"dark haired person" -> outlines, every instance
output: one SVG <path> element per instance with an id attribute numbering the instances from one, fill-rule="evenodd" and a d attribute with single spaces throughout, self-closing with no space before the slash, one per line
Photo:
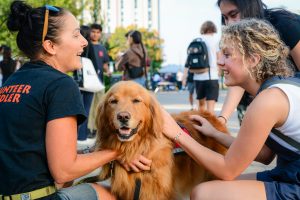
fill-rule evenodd
<path id="1" fill-rule="evenodd" d="M 7 21 L 7 26 L 10 31 L 17 32 L 17 44 L 19 48 L 30 60 L 9 78 L 0 89 L 0 195 L 0 199 L 40 199 L 44 200 L 65 199 L 87 199 L 91 200 L 102 199 L 114 199 L 107 189 L 97 184 L 84 184 L 56 191 L 55 183 L 60 185 L 78 178 L 91 172 L 106 163 L 116 159 L 118 153 L 110 150 L 105 150 L 88 154 L 78 155 L 76 147 L 77 131 L 77 125 L 82 123 L 86 118 L 78 87 L 71 77 L 65 73 L 81 68 L 81 55 L 87 43 L 86 39 L 81 35 L 78 21 L 70 12 L 62 8 L 47 5 L 39 8 L 33 8 L 22 1 L 13 1 Z"/>
<path id="2" fill-rule="evenodd" d="M 91 60 L 93 64 L 98 75 L 99 80 L 104 84 L 104 74 L 110 77 L 111 73 L 108 66 L 109 61 L 109 57 L 106 48 L 101 44 L 102 30 L 102 26 L 99 24 L 94 23 L 90 25 L 90 31 L 89 38 L 90 42 L 87 49 L 88 51 L 87 57 Z M 105 91 L 103 89 L 102 91 L 95 93 L 94 94 L 90 106 L 85 109 L 89 109 L 89 118 L 87 126 L 89 129 L 89 134 L 87 135 L 82 135 L 85 137 L 80 139 L 86 139 L 86 137 L 91 138 L 95 137 L 96 128 L 95 125 L 95 120 L 97 107 L 99 102 L 103 96 Z"/>
<path id="3" fill-rule="evenodd" d="M 245 18 L 258 18 L 266 20 L 270 22 L 275 28 L 279 33 L 281 38 L 290 49 L 290 59 L 295 65 L 296 72 L 300 70 L 300 16 L 294 13 L 292 13 L 283 9 L 268 9 L 264 3 L 260 0 L 218 0 L 217 3 L 221 11 L 222 15 L 222 20 L 225 25 L 233 23 Z M 227 95 L 221 111 L 219 120 L 224 123 L 226 122 L 229 117 L 230 117 L 234 110 L 238 105 L 238 110 L 240 122 L 243 117 L 243 113 L 245 113 L 247 107 L 251 102 L 253 97 L 248 93 L 244 93 L 243 89 L 239 87 L 229 87 Z"/>
<path id="4" fill-rule="evenodd" d="M 17 62 L 16 61 L 12 59 L 11 54 L 11 48 L 7 46 L 4 46 L 3 49 L 3 59 L 0 63 L 0 68 L 2 75 L 2 83 L 1 85 L 5 84 L 4 83 L 8 78 L 11 74 L 15 72 L 17 66 Z"/>
<path id="5" fill-rule="evenodd" d="M 105 71 L 108 75 L 110 73 L 109 70 L 108 64 L 109 62 L 109 57 L 107 51 L 104 46 L 100 43 L 100 41 L 102 34 L 102 26 L 99 24 L 92 24 L 90 27 L 90 40 L 92 45 L 91 46 L 88 56 L 92 61 L 94 65 L 95 69 L 98 74 L 100 80 L 103 84 L 103 77 Z"/>
<path id="6" fill-rule="evenodd" d="M 217 130 L 203 117 L 196 115 L 189 116 L 199 133 L 216 140 L 228 148 L 226 154 L 222 155 L 205 147 L 197 142 L 182 130 L 170 115 L 164 110 L 164 133 L 179 145 L 200 165 L 205 167 L 219 179 L 202 183 L 195 187 L 190 196 L 190 200 L 206 200 L 215 199 L 238 200 L 281 200 L 285 199 L 300 200 L 300 131 L 300 104 L 300 86 L 288 82 L 268 84 L 269 79 L 281 77 L 283 81 L 287 78 L 294 75 L 293 67 L 288 61 L 289 49 L 280 38 L 276 30 L 267 22 L 255 19 L 246 19 L 223 28 L 220 46 L 221 51 L 218 57 L 218 62 L 225 75 L 225 85 L 230 86 L 238 86 L 243 88 L 252 95 L 256 96 L 247 110 L 237 137 L 233 137 Z M 246 168 L 254 161 L 268 165 L 277 157 L 276 166 L 272 169 L 253 173 L 243 174 Z M 260 92 L 261 86 L 268 86 Z M 274 131 L 270 132 L 274 127 L 277 131 L 277 135 Z"/>
<path id="7" fill-rule="evenodd" d="M 123 75 L 123 79 L 126 80 L 131 80 L 136 82 L 145 87 L 146 87 L 146 70 L 146 66 L 144 66 L 146 63 L 146 59 L 147 53 L 142 41 L 142 33 L 136 30 L 133 30 L 126 33 L 125 36 L 127 39 L 127 43 L 129 47 L 125 53 L 120 57 L 116 64 L 116 68 L 121 71 L 124 71 Z"/>

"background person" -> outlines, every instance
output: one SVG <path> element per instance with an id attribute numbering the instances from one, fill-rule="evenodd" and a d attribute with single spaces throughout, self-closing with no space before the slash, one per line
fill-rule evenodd
<path id="1" fill-rule="evenodd" d="M 245 18 L 253 18 L 253 17 L 267 20 L 272 24 L 279 33 L 281 38 L 290 49 L 290 58 L 295 65 L 295 69 L 298 70 L 300 69 L 300 16 L 282 9 L 267 9 L 266 4 L 265 6 L 261 0 L 218 0 L 217 3 L 221 11 L 222 15 L 222 22 L 226 25 L 233 23 Z M 253 97 L 250 96 L 249 93 L 244 93 L 245 90 L 240 87 L 229 87 L 228 92 L 226 97 L 221 111 L 219 120 L 223 123 L 227 123 L 226 122 L 234 111 L 234 109 L 238 107 L 238 113 L 239 119 L 242 119 L 247 107 L 251 102 Z"/>
<path id="2" fill-rule="evenodd" d="M 2 75 L 2 85 L 3 85 L 5 81 L 9 78 L 10 75 L 16 71 L 17 63 L 18 62 L 12 59 L 12 55 L 11 48 L 7 46 L 3 46 L 3 59 L 4 60 L 0 61 L 0 68 Z"/>
<path id="3" fill-rule="evenodd" d="M 111 72 L 110 72 L 108 64 L 109 62 L 109 57 L 106 49 L 100 42 L 102 35 L 102 26 L 99 24 L 92 24 L 90 27 L 90 42 L 91 42 L 87 49 L 88 50 L 89 50 L 88 54 L 88 58 L 91 59 L 92 62 L 98 75 L 100 81 L 105 85 L 104 82 L 104 75 L 111 76 Z M 105 90 L 102 90 L 102 91 L 95 93 L 91 104 L 89 114 L 88 127 L 91 132 L 88 136 L 90 138 L 94 138 L 96 133 L 96 127 L 95 123 L 97 107 L 99 102 L 102 98 L 104 96 Z"/>
<path id="4" fill-rule="evenodd" d="M 195 90 L 197 95 L 198 105 L 199 103 L 198 110 L 202 111 L 206 110 L 213 114 L 214 114 L 214 109 L 216 101 L 217 102 L 219 94 L 218 71 L 216 57 L 219 44 L 219 39 L 217 35 L 217 30 L 215 24 L 211 21 L 207 21 L 202 24 L 200 32 L 201 34 L 201 38 L 205 43 L 208 51 L 209 69 L 208 71 L 201 73 L 194 73 L 194 77 Z M 186 64 L 185 73 L 186 75 L 189 66 Z"/>
<path id="5" fill-rule="evenodd" d="M 81 93 L 84 106 L 86 112 L 88 117 L 88 120 L 86 120 L 79 126 L 78 131 L 78 142 L 81 143 L 87 140 L 87 138 L 91 136 L 92 135 L 92 131 L 88 128 L 88 124 L 89 116 L 90 111 L 94 93 L 86 91 L 80 90 Z M 83 52 L 82 56 L 85 57 L 89 58 L 91 53 L 93 53 L 93 48 L 90 46 L 92 45 L 90 39 L 90 27 L 88 26 L 82 25 L 80 28 L 80 32 L 83 37 L 88 41 L 88 45 L 84 48 L 84 52 Z"/>
<path id="6" fill-rule="evenodd" d="M 194 74 L 189 71 L 187 71 L 187 75 L 186 78 L 183 78 L 183 86 L 187 88 L 189 93 L 189 102 L 191 106 L 191 110 L 195 109 L 194 108 L 194 104 L 193 106 L 194 99 L 193 95 L 195 90 L 195 86 L 193 78 Z"/>
<path id="7" fill-rule="evenodd" d="M 97 184 L 84 184 L 56 191 L 55 183 L 60 185 L 78 178 L 91 172 L 106 163 L 116 159 L 118 153 L 111 150 L 105 150 L 88 154 L 77 155 L 76 143 L 77 135 L 77 125 L 82 123 L 85 119 L 85 113 L 77 85 L 70 76 L 66 75 L 67 72 L 81 68 L 81 55 L 88 41 L 80 34 L 79 23 L 70 12 L 62 8 L 47 5 L 39 8 L 33 8 L 22 1 L 14 1 L 11 5 L 7 23 L 8 30 L 17 32 L 17 44 L 19 48 L 30 60 L 9 78 L 0 89 L 1 93 L 0 110 L 0 164 L 1 168 L 0 179 L 0 199 L 28 199 L 28 195 L 32 199 L 54 200 L 59 199 L 87 199 L 91 200 L 100 199 L 114 199 L 107 189 Z M 140 156 L 135 164 L 140 169 L 146 166 L 140 162 Z"/>
<path id="8" fill-rule="evenodd" d="M 299 118 L 300 108 L 297 104 L 300 100 L 300 87 L 292 84 L 273 84 L 258 94 L 259 87 L 267 80 L 275 76 L 288 77 L 294 75 L 293 68 L 287 60 L 289 52 L 288 48 L 280 39 L 278 34 L 271 25 L 263 21 L 251 19 L 232 24 L 223 29 L 221 44 L 221 54 L 217 61 L 225 75 L 225 85 L 242 87 L 252 95 L 257 95 L 249 107 L 246 113 L 237 137 L 237 139 L 218 131 L 205 119 L 194 114 L 190 119 L 195 121 L 194 127 L 207 136 L 212 137 L 229 148 L 224 156 L 205 147 L 183 132 L 170 115 L 164 112 L 165 119 L 164 132 L 168 137 L 173 139 L 197 162 L 205 167 L 221 180 L 210 181 L 196 186 L 191 194 L 191 199 L 230 199 L 235 200 L 246 199 L 265 199 L 269 200 L 290 199 L 300 199 L 300 182 L 299 178 L 300 172 L 300 153 L 296 148 L 269 132 L 274 127 L 287 137 L 300 143 L 300 127 Z M 277 164 L 274 169 L 252 174 L 240 174 L 255 160 L 262 163 L 269 164 L 277 155 Z"/>
<path id="9" fill-rule="evenodd" d="M 136 30 L 132 30 L 125 34 L 125 36 L 127 39 L 127 43 L 129 47 L 124 54 L 122 54 L 120 58 L 119 57 L 116 63 L 116 67 L 119 71 L 123 71 L 123 80 L 131 80 L 136 82 L 145 87 L 146 87 L 146 69 L 145 71 L 146 65 L 146 60 L 147 54 L 145 46 L 143 45 L 141 32 L 140 32 Z M 132 68 L 132 75 L 130 72 Z"/>

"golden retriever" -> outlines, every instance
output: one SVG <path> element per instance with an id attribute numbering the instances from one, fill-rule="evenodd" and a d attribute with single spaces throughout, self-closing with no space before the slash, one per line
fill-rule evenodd
<path id="1" fill-rule="evenodd" d="M 193 186 L 204 181 L 211 180 L 215 178 L 206 170 L 201 166 L 197 165 L 187 154 L 183 153 L 174 156 L 172 152 L 174 146 L 173 142 L 166 138 L 163 133 L 163 120 L 161 114 L 160 106 L 155 98 L 145 89 L 139 85 L 131 81 L 122 81 L 115 84 L 107 93 L 98 108 L 98 112 L 96 120 L 98 133 L 97 132 L 96 150 L 107 149 L 117 149 L 120 153 L 120 158 L 121 162 L 130 162 L 137 154 L 141 154 L 152 160 L 151 170 L 138 173 L 134 173 L 126 171 L 119 162 L 114 162 L 112 169 L 109 164 L 103 166 L 100 177 L 105 178 L 112 174 L 111 181 L 111 191 L 118 199 L 127 200 L 133 200 L 136 187 L 136 180 L 140 180 L 141 183 L 139 193 L 139 200 L 165 200 L 180 199 L 184 196 L 189 194 Z M 190 114 L 200 114 L 196 111 L 190 111 L 181 113 L 173 116 L 177 122 L 183 125 L 188 130 L 190 135 L 200 143 L 219 153 L 225 153 L 226 149 L 211 138 L 206 137 L 201 134 L 197 133 L 188 117 Z M 208 113 L 201 113 L 201 115 L 210 121 L 218 130 L 228 133 L 227 129 L 213 116 Z"/>

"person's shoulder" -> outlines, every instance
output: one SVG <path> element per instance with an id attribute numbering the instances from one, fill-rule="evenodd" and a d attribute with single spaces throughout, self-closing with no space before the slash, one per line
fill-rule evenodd
<path id="1" fill-rule="evenodd" d="M 71 79 L 72 81 L 72 78 L 66 74 L 43 62 L 37 61 L 39 62 L 29 62 L 25 63 L 22 67 L 23 70 L 31 70 L 31 73 L 35 74 L 38 76 L 44 77 L 45 80 L 54 81 L 61 79 Z"/>
<path id="2" fill-rule="evenodd" d="M 289 24 L 295 24 L 300 25 L 300 17 L 298 14 L 290 12 L 285 10 L 279 9 L 271 9 L 266 12 L 266 20 L 267 20 L 276 28 L 279 26 L 289 26 Z"/>

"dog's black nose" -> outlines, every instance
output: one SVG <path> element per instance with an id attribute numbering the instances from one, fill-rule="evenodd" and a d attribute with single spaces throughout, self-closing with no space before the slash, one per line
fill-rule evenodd
<path id="1" fill-rule="evenodd" d="M 123 122 L 128 122 L 128 121 L 131 117 L 130 113 L 126 112 L 121 112 L 117 114 L 117 118 L 119 121 L 125 123 Z"/>

